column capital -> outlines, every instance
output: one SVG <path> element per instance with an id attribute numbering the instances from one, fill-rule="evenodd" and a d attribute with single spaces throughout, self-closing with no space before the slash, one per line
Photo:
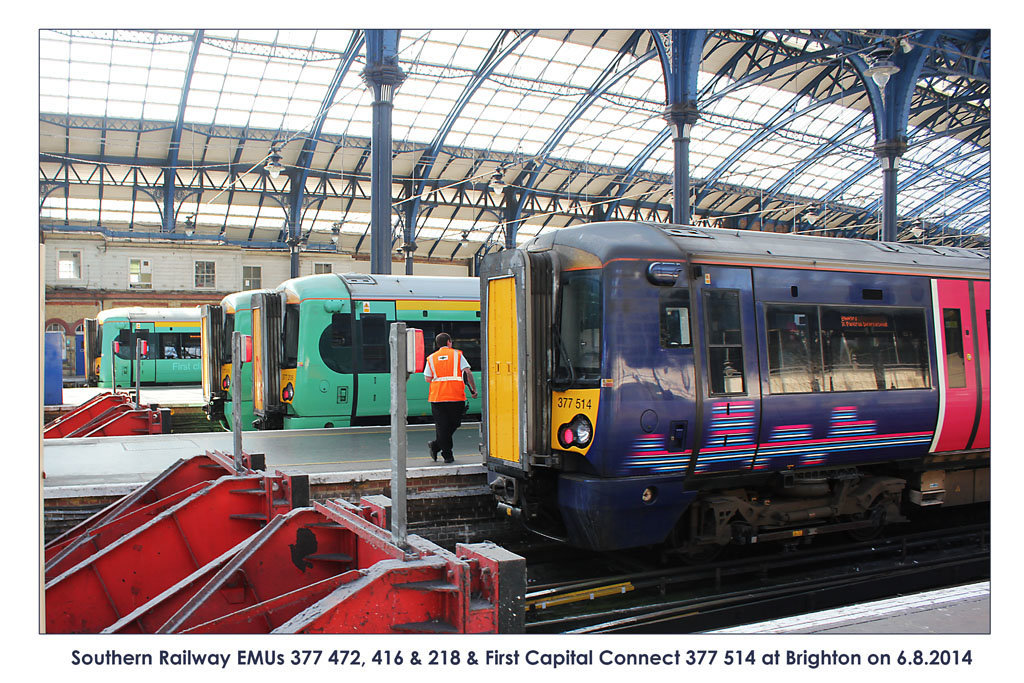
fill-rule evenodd
<path id="1" fill-rule="evenodd" d="M 665 107 L 663 111 L 663 117 L 674 129 L 674 133 L 678 137 L 689 131 L 687 129 L 700 119 L 700 112 L 696 103 L 690 99 L 685 101 L 672 103 Z"/>
<path id="2" fill-rule="evenodd" d="M 391 102 L 396 91 L 406 78 L 406 74 L 398 64 L 384 62 L 376 64 L 369 65 L 362 71 L 361 75 L 366 85 L 373 93 L 376 102 Z"/>
<path id="3" fill-rule="evenodd" d="M 873 149 L 875 156 L 881 159 L 897 159 L 903 156 L 907 150 L 907 138 L 904 136 L 900 136 L 894 139 L 875 142 Z"/>

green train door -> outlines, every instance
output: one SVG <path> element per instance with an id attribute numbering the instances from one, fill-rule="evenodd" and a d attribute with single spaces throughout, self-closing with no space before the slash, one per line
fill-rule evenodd
<path id="1" fill-rule="evenodd" d="M 353 311 L 355 315 L 354 334 L 357 351 L 355 355 L 356 391 L 354 417 L 384 416 L 390 414 L 390 366 L 389 337 L 390 325 L 396 318 L 395 301 L 362 301 L 353 303 Z"/>
<path id="2" fill-rule="evenodd" d="M 118 345 L 117 351 L 112 354 L 115 382 L 116 386 L 122 388 L 132 388 L 136 384 L 136 372 L 141 370 L 140 383 L 153 382 L 155 377 L 155 363 L 152 359 L 152 323 L 129 323 L 120 329 L 114 339 Z M 136 363 L 137 340 L 141 338 L 150 343 L 150 347 L 142 358 L 140 363 Z"/>

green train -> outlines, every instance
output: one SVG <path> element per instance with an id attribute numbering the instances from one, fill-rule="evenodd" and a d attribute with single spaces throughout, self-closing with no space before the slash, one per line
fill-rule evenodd
<path id="1" fill-rule="evenodd" d="M 262 429 L 302 429 L 384 424 L 390 420 L 390 368 L 389 333 L 391 323 L 402 320 L 408 327 L 422 329 L 427 354 L 433 351 L 433 339 L 439 332 L 447 332 L 472 366 L 476 381 L 480 382 L 479 282 L 477 278 L 364 274 L 358 273 L 313 275 L 288 280 L 274 290 L 249 293 L 250 314 L 247 332 L 238 299 L 232 328 L 252 335 L 253 365 L 243 364 L 243 390 L 251 400 L 252 412 L 243 412 L 243 427 Z M 420 374 L 413 374 L 406 385 L 409 421 L 430 420 L 427 383 Z M 203 348 L 220 347 L 221 360 L 230 335 L 225 315 L 225 325 L 209 324 L 211 342 Z M 216 407 L 208 400 L 208 414 L 230 426 L 230 400 Z M 225 376 L 230 376 L 230 355 L 227 363 L 221 364 L 218 376 L 223 387 Z M 480 399 L 469 399 L 467 413 L 480 415 Z M 253 382 L 250 394 L 247 388 L 246 380 Z M 208 372 L 212 373 L 215 366 L 211 361 Z"/>
<path id="2" fill-rule="evenodd" d="M 137 364 L 141 385 L 171 384 L 176 385 L 199 385 L 201 379 L 200 308 L 154 308 L 130 307 L 110 309 L 100 312 L 95 319 L 85 319 L 84 326 L 87 382 L 91 386 L 129 388 L 135 386 Z M 147 340 L 148 349 L 136 364 L 136 344 L 139 339 Z"/>
<path id="3" fill-rule="evenodd" d="M 218 305 L 204 305 L 201 311 L 202 386 L 205 411 L 209 419 L 229 427 L 233 409 L 234 390 L 231 386 L 232 349 L 231 344 L 232 332 L 236 330 L 245 335 L 252 335 L 252 297 L 258 293 L 268 293 L 272 290 L 247 290 L 226 295 Z M 251 362 L 243 362 L 241 370 L 241 421 L 244 429 L 252 430 L 255 417 L 252 405 L 252 371 Z"/>

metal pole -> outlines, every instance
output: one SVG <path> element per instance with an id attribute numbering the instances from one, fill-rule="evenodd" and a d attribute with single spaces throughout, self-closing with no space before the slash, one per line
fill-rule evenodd
<path id="1" fill-rule="evenodd" d="M 397 322 L 391 324 L 389 337 L 391 356 L 391 435 L 390 442 L 392 511 L 391 526 L 392 537 L 399 546 L 406 546 L 407 528 L 406 500 L 407 432 L 406 428 L 407 414 L 406 392 L 407 388 L 407 346 L 406 323 Z"/>
<path id="2" fill-rule="evenodd" d="M 143 342 L 142 338 L 137 338 L 136 344 L 135 365 L 135 408 L 137 411 L 140 407 L 141 368 L 141 362 Z"/>
<path id="3" fill-rule="evenodd" d="M 233 451 L 235 470 L 239 473 L 243 472 L 242 453 L 242 441 L 241 408 L 242 399 L 241 390 L 242 342 L 242 333 L 236 329 L 232 334 L 232 371 L 231 381 L 232 403 Z"/>
<path id="4" fill-rule="evenodd" d="M 893 242 L 897 241 L 897 176 L 900 157 L 882 158 L 883 170 L 883 218 L 881 235 L 882 241 Z"/>

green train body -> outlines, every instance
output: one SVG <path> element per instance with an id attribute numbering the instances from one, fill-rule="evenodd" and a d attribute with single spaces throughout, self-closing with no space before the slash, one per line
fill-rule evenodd
<path id="1" fill-rule="evenodd" d="M 247 290 L 226 295 L 218 305 L 203 305 L 201 315 L 202 355 L 203 359 L 202 378 L 204 409 L 209 419 L 221 423 L 225 428 L 230 429 L 233 412 L 234 389 L 231 385 L 232 357 L 231 339 L 233 331 L 238 331 L 243 335 L 252 336 L 252 299 L 255 294 L 271 290 Z M 253 430 L 254 413 L 252 399 L 252 362 L 243 362 L 241 369 L 241 423 L 243 430 Z"/>
<path id="2" fill-rule="evenodd" d="M 433 338 L 442 331 L 451 334 L 455 346 L 465 353 L 479 385 L 480 375 L 479 283 L 478 278 L 349 274 L 325 274 L 297 278 L 284 282 L 272 293 L 259 293 L 252 297 L 253 391 L 255 422 L 259 429 L 291 429 L 337 427 L 388 423 L 390 416 L 390 367 L 389 332 L 391 323 L 404 320 L 408 327 L 422 329 L 427 353 L 433 352 Z M 407 383 L 408 414 L 411 421 L 429 419 L 428 386 L 421 374 L 412 374 Z M 479 415 L 480 399 L 469 399 L 467 413 Z"/>
<path id="3" fill-rule="evenodd" d="M 87 377 L 90 385 L 106 388 L 130 388 L 136 385 L 137 366 L 141 385 L 198 385 L 201 380 L 200 314 L 199 308 L 152 308 L 133 307 L 102 310 L 96 318 L 85 321 L 87 364 Z M 147 340 L 148 348 L 137 365 L 135 358 L 137 339 Z"/>

